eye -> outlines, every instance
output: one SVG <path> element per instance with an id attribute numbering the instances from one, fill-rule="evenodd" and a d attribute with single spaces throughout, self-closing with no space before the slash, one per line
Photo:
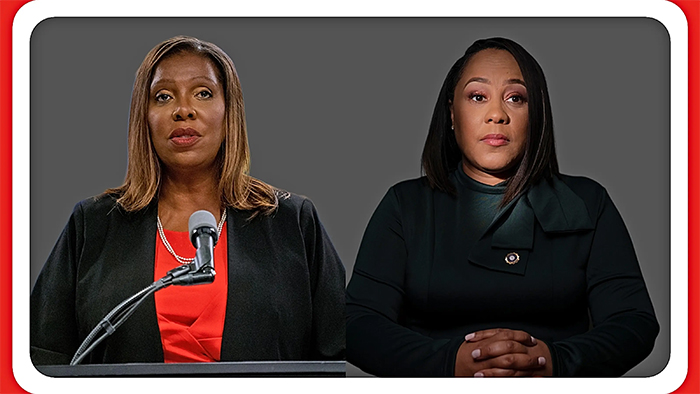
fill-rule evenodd
<path id="1" fill-rule="evenodd" d="M 524 96 L 517 94 L 516 94 L 507 98 L 506 101 L 517 104 L 521 104 L 526 102 L 526 100 Z"/>
<path id="2" fill-rule="evenodd" d="M 204 90 L 197 93 L 196 96 L 200 98 L 207 99 L 213 97 L 213 95 L 210 91 L 206 90 Z"/>
<path id="3" fill-rule="evenodd" d="M 468 96 L 468 97 L 471 101 L 480 102 L 482 102 L 486 100 L 486 98 L 484 95 L 477 93 L 473 93 Z"/>
<path id="4" fill-rule="evenodd" d="M 169 94 L 163 93 L 159 93 L 155 95 L 155 101 L 161 103 L 167 102 L 168 101 L 172 99 L 172 98 Z"/>

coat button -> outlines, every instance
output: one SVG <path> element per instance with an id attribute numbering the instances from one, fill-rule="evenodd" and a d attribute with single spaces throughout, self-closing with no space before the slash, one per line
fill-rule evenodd
<path id="1" fill-rule="evenodd" d="M 507 254 L 505 258 L 505 262 L 510 265 L 513 265 L 519 262 L 520 257 L 519 256 L 516 252 L 511 252 Z"/>

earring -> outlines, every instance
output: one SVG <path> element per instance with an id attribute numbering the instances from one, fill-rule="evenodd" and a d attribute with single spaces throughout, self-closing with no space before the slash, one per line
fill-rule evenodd
<path id="1" fill-rule="evenodd" d="M 451 130 L 454 131 L 454 125 L 451 125 Z"/>

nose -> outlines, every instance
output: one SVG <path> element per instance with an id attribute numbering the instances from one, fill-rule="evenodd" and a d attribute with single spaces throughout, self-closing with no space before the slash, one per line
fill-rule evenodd
<path id="1" fill-rule="evenodd" d="M 181 100 L 178 104 L 174 111 L 172 115 L 174 121 L 179 121 L 188 119 L 191 120 L 195 120 L 197 115 L 194 106 L 192 106 L 190 102 L 185 100 Z"/>
<path id="2" fill-rule="evenodd" d="M 485 123 L 505 124 L 509 123 L 510 119 L 506 110 L 501 102 L 493 100 L 487 110 L 486 114 Z"/>

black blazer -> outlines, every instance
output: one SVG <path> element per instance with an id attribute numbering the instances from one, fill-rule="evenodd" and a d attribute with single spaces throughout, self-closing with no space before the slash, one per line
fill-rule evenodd
<path id="1" fill-rule="evenodd" d="M 508 328 L 526 331 L 547 343 L 552 355 L 555 376 L 620 376 L 651 353 L 659 329 L 630 238 L 621 217 L 603 187 L 588 178 L 563 176 L 550 182 L 543 181 L 501 210 L 471 249 L 460 243 L 471 228 L 462 218 L 470 207 L 455 175 L 450 178 L 458 187 L 457 198 L 431 189 L 424 178 L 399 183 L 388 191 L 368 224 L 347 291 L 347 327 L 348 361 L 372 374 L 390 376 L 453 375 L 457 351 L 467 333 L 490 328 Z M 509 265 L 506 260 L 511 253 L 517 254 L 518 262 Z"/>
<path id="2" fill-rule="evenodd" d="M 326 233 L 310 200 L 293 195 L 286 199 L 280 199 L 279 209 L 271 216 L 259 216 L 249 221 L 250 212 L 228 209 L 228 294 L 221 352 L 221 361 L 344 359 L 345 344 L 343 292 L 345 283 L 344 268 Z M 41 273 L 32 292 L 30 306 L 31 354 L 34 364 L 68 364 L 82 341 L 97 323 L 116 305 L 154 281 L 157 201 L 138 213 L 126 213 L 116 206 L 114 197 L 107 195 L 79 202 Z M 91 353 L 82 363 L 163 362 L 163 353 L 153 297 L 149 297 L 119 329 Z"/>

